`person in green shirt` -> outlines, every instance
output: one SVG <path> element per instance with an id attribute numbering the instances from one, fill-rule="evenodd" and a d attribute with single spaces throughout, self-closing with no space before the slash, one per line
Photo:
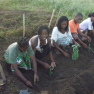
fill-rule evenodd
<path id="1" fill-rule="evenodd" d="M 35 56 L 33 51 L 31 47 L 30 48 L 29 43 L 27 39 L 28 38 L 23 37 L 25 38 L 22 37 L 20 38 L 19 38 L 18 42 L 16 42 L 10 45 L 7 49 L 4 55 L 5 59 L 8 64 L 11 64 L 11 70 L 15 72 L 15 73 L 27 86 L 31 86 L 32 88 L 32 83 L 24 77 L 22 73 L 20 72 L 19 68 L 22 68 L 26 70 L 31 70 L 33 67 L 34 71 L 34 82 L 39 81 L 39 78 L 37 74 L 37 65 L 35 60 Z"/>

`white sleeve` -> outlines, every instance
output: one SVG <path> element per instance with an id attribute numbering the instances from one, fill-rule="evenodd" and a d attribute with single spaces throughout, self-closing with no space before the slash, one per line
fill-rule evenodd
<path id="1" fill-rule="evenodd" d="M 71 38 L 73 39 L 72 35 L 70 31 L 70 27 L 68 33 Z"/>
<path id="2" fill-rule="evenodd" d="M 52 32 L 51 39 L 55 41 L 56 43 L 57 39 L 58 34 L 57 36 L 58 28 L 56 27 L 54 27 Z"/>
<path id="3" fill-rule="evenodd" d="M 88 30 L 93 30 L 92 22 L 88 22 Z"/>
<path id="4" fill-rule="evenodd" d="M 29 39 L 29 46 L 31 46 L 31 41 Z"/>

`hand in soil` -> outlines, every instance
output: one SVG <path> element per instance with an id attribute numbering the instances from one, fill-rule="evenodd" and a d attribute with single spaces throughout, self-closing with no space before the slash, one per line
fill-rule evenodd
<path id="1" fill-rule="evenodd" d="M 34 75 L 34 84 L 39 81 L 39 76 L 35 74 Z"/>
<path id="2" fill-rule="evenodd" d="M 53 70 L 54 72 L 54 67 L 51 66 L 50 68 L 49 75 L 51 76 L 54 74 Z"/>
<path id="3" fill-rule="evenodd" d="M 31 82 L 27 80 L 25 84 L 29 87 L 33 87 Z"/>
<path id="4" fill-rule="evenodd" d="M 51 67 L 56 67 L 56 66 L 55 62 L 52 62 L 51 65 Z"/>
<path id="5" fill-rule="evenodd" d="M 91 42 L 91 38 L 89 36 L 87 37 L 89 42 Z"/>

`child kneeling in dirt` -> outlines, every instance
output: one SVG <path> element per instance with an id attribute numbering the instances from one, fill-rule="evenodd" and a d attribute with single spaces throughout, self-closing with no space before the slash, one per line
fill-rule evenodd
<path id="1" fill-rule="evenodd" d="M 56 65 L 53 58 L 51 51 L 51 40 L 49 36 L 50 31 L 48 27 L 46 26 L 41 26 L 38 31 L 38 35 L 33 36 L 30 40 L 29 43 L 30 47 L 31 45 L 35 53 L 36 61 L 47 69 L 49 69 L 51 67 L 56 67 Z M 46 56 L 47 56 L 48 54 L 51 60 L 51 65 L 50 65 L 46 62 L 41 61 L 42 58 Z"/>
<path id="2" fill-rule="evenodd" d="M 82 32 L 83 34 L 83 32 L 87 34 L 89 33 L 94 34 L 94 13 L 90 13 L 88 16 L 88 18 L 83 21 L 80 25 L 80 28 Z"/>
<path id="3" fill-rule="evenodd" d="M 82 41 L 87 41 L 87 39 L 90 43 L 91 39 L 88 35 L 83 32 L 81 32 L 79 25 L 79 24 L 83 18 L 83 17 L 82 13 L 78 13 L 75 17 L 75 18 L 69 21 L 69 24 L 70 30 L 72 34 L 73 38 L 86 48 L 88 48 L 88 46 Z"/>
<path id="4" fill-rule="evenodd" d="M 27 86 L 31 86 L 32 88 L 32 83 L 24 77 L 22 73 L 20 72 L 19 68 L 22 68 L 26 70 L 31 70 L 32 68 L 33 67 L 34 71 L 34 81 L 39 81 L 39 78 L 37 74 L 37 65 L 35 59 L 34 53 L 32 49 L 29 45 L 29 43 L 27 39 L 28 38 L 24 38 L 22 37 L 17 41 L 19 42 L 16 42 L 10 45 L 6 51 L 5 55 L 4 56 L 8 64 L 11 64 L 11 70 L 15 72 L 15 73 Z M 31 65 L 33 64 L 33 66 Z"/>
<path id="5" fill-rule="evenodd" d="M 65 49 L 67 49 L 65 48 L 71 44 L 77 44 L 77 42 L 75 42 L 71 34 L 70 29 L 68 26 L 68 24 L 69 22 L 67 17 L 65 16 L 61 16 L 63 17 L 60 17 L 58 21 L 57 26 L 53 28 L 52 34 L 51 38 L 53 41 L 54 46 L 62 53 L 63 53 L 65 57 L 69 57 L 69 55 Z"/>

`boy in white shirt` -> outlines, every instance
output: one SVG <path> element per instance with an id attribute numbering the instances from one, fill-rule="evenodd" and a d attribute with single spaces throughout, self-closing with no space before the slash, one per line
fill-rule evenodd
<path id="1" fill-rule="evenodd" d="M 88 18 L 83 21 L 80 25 L 80 27 L 81 31 L 86 33 L 86 35 L 89 31 L 90 32 L 94 34 L 94 29 L 93 25 L 94 21 L 94 13 L 92 13 L 88 15 Z"/>

